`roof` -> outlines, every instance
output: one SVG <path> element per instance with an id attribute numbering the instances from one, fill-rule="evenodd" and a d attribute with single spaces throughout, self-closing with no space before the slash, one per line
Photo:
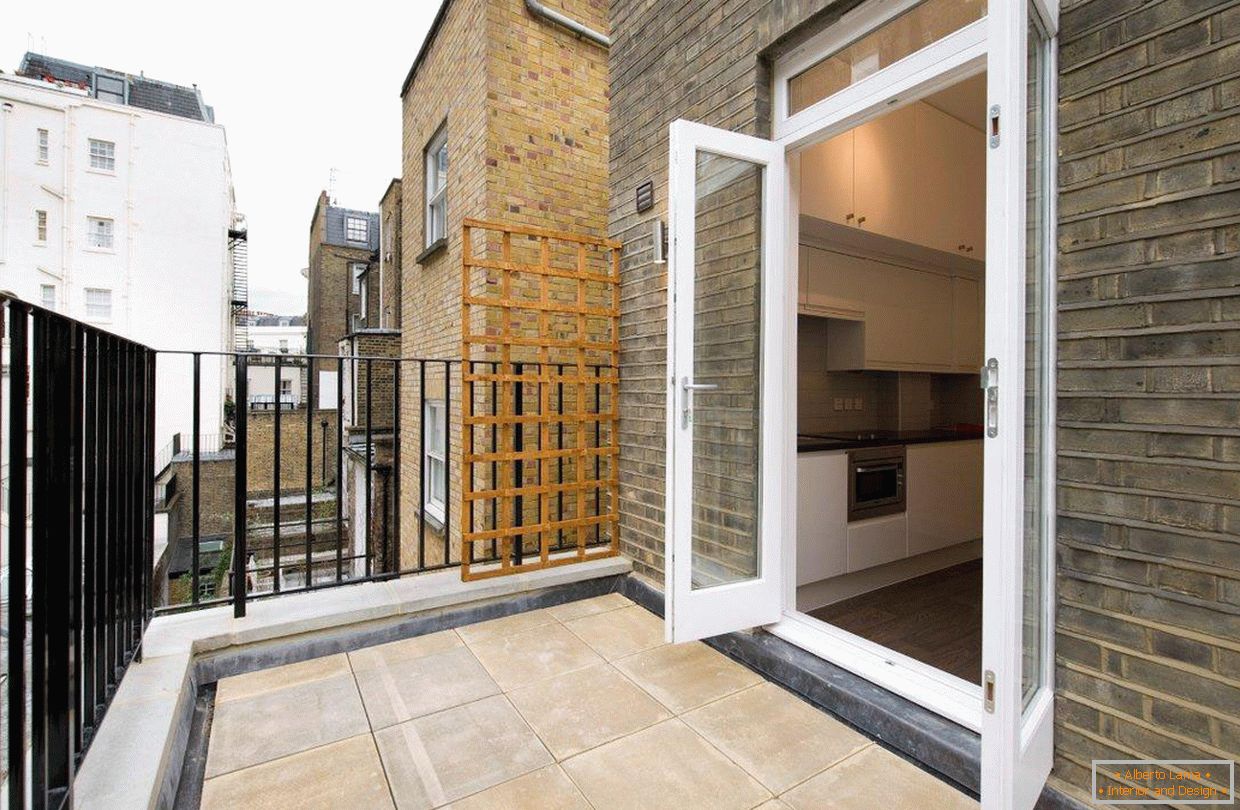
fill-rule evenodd
<path id="1" fill-rule="evenodd" d="M 326 230 L 325 243 L 345 247 L 363 248 L 374 251 L 379 249 L 379 213 L 369 212 L 338 207 L 329 205 L 326 209 Z M 353 241 L 347 240 L 346 220 L 350 218 L 364 218 L 368 221 L 367 236 L 366 242 Z"/>
<path id="2" fill-rule="evenodd" d="M 441 4 L 412 64 L 401 87 L 401 98 L 405 95 L 421 63 L 425 57 L 446 15 L 451 0 L 441 0 Z"/>
<path id="3" fill-rule="evenodd" d="M 103 67 L 93 67 L 27 51 L 16 73 L 23 77 L 78 86 L 91 92 L 92 96 L 107 103 L 109 99 L 98 96 L 99 77 L 123 83 L 125 101 L 120 103 L 128 106 L 210 123 L 214 122 L 213 108 L 205 104 L 197 87 L 187 87 L 149 78 L 142 74 L 135 75 Z"/>
<path id="4" fill-rule="evenodd" d="M 169 557 L 168 572 L 170 578 L 176 578 L 191 573 L 193 566 L 193 539 L 191 535 L 176 538 Z M 222 547 L 226 545 L 227 536 L 221 534 L 217 535 L 200 535 L 199 574 L 210 572 L 215 567 L 223 553 Z M 220 548 L 216 551 L 217 543 Z"/>

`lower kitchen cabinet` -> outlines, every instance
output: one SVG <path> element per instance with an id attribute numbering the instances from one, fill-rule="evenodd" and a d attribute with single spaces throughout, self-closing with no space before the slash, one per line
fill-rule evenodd
<path id="1" fill-rule="evenodd" d="M 905 513 L 867 519 L 849 523 L 847 529 L 847 570 L 850 573 L 908 557 L 907 534 L 907 517 Z"/>
<path id="2" fill-rule="evenodd" d="M 797 459 L 797 543 L 796 578 L 798 586 L 846 573 L 847 569 L 846 557 L 848 496 L 848 456 L 844 452 L 800 453 Z"/>
<path id="3" fill-rule="evenodd" d="M 909 445 L 906 454 L 906 510 L 908 529 L 908 554 L 912 556 L 982 537 L 983 457 L 982 440 L 969 441 Z"/>

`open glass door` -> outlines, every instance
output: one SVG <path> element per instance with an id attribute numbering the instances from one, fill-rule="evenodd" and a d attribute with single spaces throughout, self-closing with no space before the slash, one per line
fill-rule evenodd
<path id="1" fill-rule="evenodd" d="M 982 802 L 985 808 L 1033 808 L 1051 768 L 1053 748 L 1053 568 L 1054 500 L 1053 475 L 1054 376 L 1052 147 L 1054 10 L 1027 1 L 990 4 L 988 64 L 990 111 L 988 116 L 986 342 L 988 362 L 983 372 L 987 434 L 985 446 Z"/>
<path id="2" fill-rule="evenodd" d="M 782 607 L 780 548 L 782 515 L 777 503 L 783 480 L 778 428 L 785 402 L 774 352 L 782 329 L 788 287 L 782 216 L 787 182 L 783 149 L 771 142 L 683 120 L 670 126 L 669 200 L 668 447 L 666 564 L 667 626 L 670 641 L 686 641 L 778 621 Z"/>

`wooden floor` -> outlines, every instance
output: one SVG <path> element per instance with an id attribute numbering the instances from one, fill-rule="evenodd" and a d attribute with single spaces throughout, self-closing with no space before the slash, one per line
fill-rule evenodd
<path id="1" fill-rule="evenodd" d="M 982 561 L 978 559 L 848 599 L 810 612 L 814 617 L 972 682 L 980 684 L 981 667 L 982 595 Z"/>

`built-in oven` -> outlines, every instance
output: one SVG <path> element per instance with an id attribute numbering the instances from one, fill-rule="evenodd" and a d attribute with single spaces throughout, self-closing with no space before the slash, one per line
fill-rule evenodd
<path id="1" fill-rule="evenodd" d="M 858 449 L 849 451 L 849 489 L 848 522 L 905 512 L 905 447 L 900 445 Z"/>

